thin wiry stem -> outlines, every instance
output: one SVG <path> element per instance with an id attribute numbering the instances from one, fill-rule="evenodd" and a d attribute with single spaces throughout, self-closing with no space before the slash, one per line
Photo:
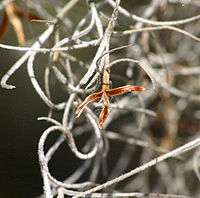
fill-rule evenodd
<path id="1" fill-rule="evenodd" d="M 85 35 L 91 31 L 92 29 L 93 27 L 94 29 L 94 23 L 96 26 L 99 37 L 100 38 L 96 40 L 98 40 L 102 38 L 103 36 L 103 27 L 100 19 L 99 18 L 96 8 L 94 3 L 90 3 L 92 19 L 91 20 L 91 24 L 87 27 L 88 29 L 87 31 L 85 28 L 85 34 L 83 35 Z M 75 30 L 73 35 L 80 34 L 79 32 L 81 27 L 86 23 L 88 16 L 89 18 L 90 13 L 90 11 L 87 16 L 81 20 L 79 24 Z M 75 42 L 78 43 L 86 42 L 88 41 L 83 41 L 79 39 L 76 39 Z M 84 30 L 82 31 L 80 32 L 83 32 Z"/>
<path id="2" fill-rule="evenodd" d="M 92 161 L 87 161 L 85 162 L 84 162 L 83 166 L 82 166 L 73 173 L 70 177 L 65 180 L 61 186 L 67 187 L 67 189 L 69 185 L 65 185 L 68 184 L 73 183 L 77 181 L 84 172 L 88 169 L 91 162 Z M 50 148 L 45 156 L 46 158 L 46 162 L 48 163 L 51 159 L 54 154 L 59 147 L 64 141 L 65 140 L 65 136 L 62 134 L 57 140 L 51 148 Z M 60 123 L 53 119 L 51 118 L 41 117 L 37 119 L 40 120 L 47 120 L 47 121 L 52 123 L 58 126 L 62 127 L 61 123 Z M 59 187 L 60 182 L 59 184 L 57 180 L 54 180 Z M 88 185 L 90 184 L 89 182 Z"/>
<path id="3" fill-rule="evenodd" d="M 167 153 L 144 164 L 137 168 L 130 171 L 131 172 L 126 173 L 103 184 L 93 188 L 89 190 L 79 194 L 73 197 L 74 198 L 76 198 L 87 195 L 100 190 L 108 187 L 113 184 L 120 182 L 130 177 L 143 171 L 144 170 L 153 166 L 160 162 L 161 162 L 169 158 L 174 157 L 191 150 L 199 146 L 200 144 L 200 138 L 196 138 L 196 139 L 178 148 Z"/>
<path id="4" fill-rule="evenodd" d="M 156 88 L 156 81 L 155 81 L 153 76 L 150 71 L 150 67 L 148 67 L 141 62 L 140 61 L 128 58 L 121 58 L 123 59 L 116 60 L 107 65 L 106 67 L 110 67 L 109 68 L 118 63 L 123 62 L 132 62 L 138 64 L 148 75 L 151 80 L 153 87 L 154 92 Z"/>
<path id="5" fill-rule="evenodd" d="M 76 94 L 74 93 L 72 94 L 71 94 L 66 105 L 63 115 L 63 118 L 62 123 L 64 128 L 68 128 L 68 123 L 69 119 L 68 121 L 69 117 L 69 113 L 72 106 L 72 104 L 75 98 Z"/>
<path id="6" fill-rule="evenodd" d="M 134 14 L 130 14 L 127 10 L 120 6 L 119 7 L 119 12 L 125 16 L 132 19 L 132 20 L 151 25 L 159 26 L 162 25 L 168 25 L 166 26 L 175 25 L 180 25 L 192 22 L 193 21 L 200 19 L 200 15 L 199 15 L 192 17 L 181 20 L 171 21 L 154 21 L 143 18 L 138 16 Z M 113 7 L 115 6 L 115 2 L 112 0 L 107 0 L 108 3 Z"/>
<path id="7" fill-rule="evenodd" d="M 74 86 L 69 82 L 68 81 L 66 77 L 56 68 L 58 67 L 53 66 L 52 68 L 58 80 L 65 86 L 73 92 L 76 93 L 80 93 L 84 94 L 85 93 L 89 93 L 97 89 L 99 85 L 100 84 L 94 85 L 96 86 L 89 88 L 91 89 L 84 90 L 86 89 L 82 89 L 77 86 L 76 87 Z"/>
<path id="8" fill-rule="evenodd" d="M 80 179 L 83 174 L 88 170 L 90 166 L 92 161 L 90 160 L 88 160 L 84 162 L 73 174 L 64 181 L 66 183 L 72 183 L 76 182 L 79 178 Z"/>
<path id="9" fill-rule="evenodd" d="M 51 192 L 50 182 L 48 179 L 48 178 L 53 182 L 59 186 L 60 186 L 72 189 L 82 188 L 82 187 L 91 185 L 91 182 L 85 182 L 81 184 L 68 184 L 57 181 L 56 179 L 52 177 L 49 171 L 48 164 L 48 162 L 44 153 L 44 144 L 47 137 L 50 133 L 57 130 L 62 131 L 64 130 L 61 127 L 57 126 L 53 126 L 51 127 L 50 127 L 45 131 L 41 137 L 38 145 L 38 149 L 39 161 L 41 165 L 41 169 L 44 176 L 45 177 L 44 186 L 46 196 L 51 197 L 52 197 Z M 51 149 L 50 151 L 52 152 L 53 150 Z"/>
<path id="10" fill-rule="evenodd" d="M 91 46 L 95 46 L 99 44 L 100 40 L 100 39 L 96 40 L 93 40 L 79 44 L 71 46 L 66 47 L 50 48 L 37 48 L 37 46 L 34 46 L 30 48 L 28 47 L 19 47 L 13 46 L 2 44 L 0 44 L 0 47 L 3 48 L 7 49 L 20 51 L 39 52 L 44 52 L 42 53 L 49 52 L 57 52 L 68 51 L 77 49 L 86 48 Z"/>
<path id="11" fill-rule="evenodd" d="M 33 69 L 33 62 L 35 58 L 36 53 L 34 53 L 29 57 L 27 65 L 28 67 L 28 73 L 33 86 L 38 94 L 41 98 L 50 108 L 59 110 L 63 110 L 65 106 L 65 103 L 61 103 L 56 105 L 52 103 L 42 90 L 39 85 L 36 79 Z"/>
<path id="12" fill-rule="evenodd" d="M 200 162 L 199 163 L 200 159 L 200 149 L 198 149 L 195 153 L 193 159 L 193 165 L 194 171 L 200 183 L 200 170 L 199 172 L 200 168 L 200 164 L 199 166 Z"/>
<path id="13" fill-rule="evenodd" d="M 15 63 L 3 77 L 1 80 L 1 85 L 2 87 L 7 89 L 11 89 L 15 88 L 15 86 L 7 84 L 7 82 L 11 75 L 12 76 L 15 72 L 15 70 L 16 72 L 29 57 L 32 53 L 32 51 L 28 51 Z M 35 44 L 33 44 L 32 48 L 40 48 L 41 44 L 43 44 L 49 37 L 53 32 L 54 28 L 54 26 L 50 26 L 39 38 L 38 41 L 35 42 Z"/>
<path id="14" fill-rule="evenodd" d="M 112 139 L 113 140 L 125 142 L 129 144 L 134 144 L 141 147 L 146 147 L 158 152 L 167 153 L 168 151 L 168 150 L 158 147 L 147 142 L 141 141 L 143 140 L 135 139 L 130 137 L 126 137 L 122 135 L 116 133 L 112 131 L 106 131 L 106 136 L 108 139 Z"/>
<path id="15" fill-rule="evenodd" d="M 156 113 L 150 110 L 145 108 L 146 109 L 142 108 L 136 108 L 130 107 L 125 104 L 121 104 L 113 103 L 112 105 L 111 103 L 111 108 L 114 109 L 118 109 L 126 111 L 130 111 L 144 113 L 147 115 L 154 117 L 158 116 L 157 115 Z M 101 104 L 97 103 L 93 104 L 97 107 L 99 106 L 103 106 Z"/>
<path id="16" fill-rule="evenodd" d="M 58 127 L 54 126 L 56 127 L 52 127 L 46 130 L 45 134 L 44 132 L 40 139 L 38 146 L 38 153 L 39 159 L 41 170 L 43 177 L 44 183 L 44 187 L 43 185 L 45 195 L 50 198 L 54 196 L 52 195 L 51 191 L 50 182 L 48 178 L 48 173 L 49 173 L 47 164 L 44 153 L 44 144 L 45 140 L 47 137 L 47 136 L 50 132 L 58 129 Z"/>
<path id="17" fill-rule="evenodd" d="M 60 20 L 62 20 L 67 13 L 77 4 L 79 0 L 70 0 L 63 8 L 57 15 L 56 17 Z"/>
<path id="18" fill-rule="evenodd" d="M 52 48 L 54 49 L 58 48 L 65 44 L 69 43 L 71 41 L 76 40 L 80 38 L 89 33 L 92 29 L 94 25 L 94 8 L 93 8 L 94 6 L 93 4 L 90 5 L 93 5 L 93 6 L 91 6 L 92 13 L 91 17 L 91 21 L 88 27 L 87 27 L 83 30 L 80 32 L 76 32 L 71 36 L 60 41 Z"/>
<path id="19" fill-rule="evenodd" d="M 98 140 L 97 142 L 89 153 L 86 154 L 79 152 L 76 146 L 73 138 L 70 132 L 69 132 L 66 134 L 68 141 L 69 139 L 69 143 L 68 144 L 70 148 L 77 158 L 84 160 L 89 159 L 95 156 L 98 149 Z M 64 132 L 65 134 L 65 131 Z"/>
<path id="20" fill-rule="evenodd" d="M 50 85 L 49 83 L 51 70 L 50 67 L 46 67 L 45 70 L 44 78 L 44 82 L 45 92 L 48 98 L 51 100 Z M 51 117 L 52 117 L 53 109 L 51 108 L 49 108 L 49 111 L 48 116 Z"/>
<path id="21" fill-rule="evenodd" d="M 151 74 L 155 79 L 155 80 L 157 83 L 158 84 L 162 87 L 166 89 L 171 93 L 177 96 L 188 99 L 192 101 L 200 101 L 200 95 L 191 94 L 185 91 L 183 91 L 174 87 L 170 85 L 157 73 L 153 69 L 149 67 L 148 69 Z M 144 62 L 146 62 L 145 60 Z"/>
<path id="22" fill-rule="evenodd" d="M 74 74 L 73 73 L 71 68 L 70 61 L 69 59 L 66 59 L 65 63 L 65 67 L 64 67 L 67 73 L 68 78 L 70 83 L 73 85 L 75 84 Z"/>
<path id="23" fill-rule="evenodd" d="M 49 122 L 53 124 L 61 127 L 62 126 L 61 123 L 60 123 L 54 119 L 53 118 L 45 117 L 39 117 L 38 120 L 41 121 L 39 120 L 44 120 Z"/>
<path id="24" fill-rule="evenodd" d="M 10 77 L 10 76 L 14 74 L 16 70 L 18 70 L 24 62 L 28 59 L 31 54 L 32 56 L 32 51 L 27 51 L 26 49 L 27 52 L 17 61 L 3 77 L 1 80 L 1 85 L 2 87 L 8 89 L 12 89 L 16 87 L 12 85 L 8 85 L 7 82 Z M 40 48 L 43 43 L 48 39 L 53 32 L 55 26 L 50 26 L 38 39 L 32 46 L 31 48 L 33 49 L 36 48 L 36 49 Z M 57 16 L 57 18 L 62 19 L 65 14 L 76 4 L 78 0 L 71 0 L 63 9 Z M 55 20 L 55 24 L 57 21 L 58 20 Z"/>
<path id="25" fill-rule="evenodd" d="M 142 128 L 144 124 L 145 116 L 146 116 L 145 113 L 144 114 L 142 111 L 141 116 L 139 123 L 138 130 L 140 133 L 142 130 Z M 137 94 L 138 98 L 142 108 L 145 108 L 145 105 L 144 100 L 140 94 Z"/>
<path id="26" fill-rule="evenodd" d="M 88 71 L 83 77 L 80 82 L 80 85 L 83 85 L 87 83 L 89 79 L 97 68 L 96 67 L 96 63 L 99 58 L 103 53 L 107 44 L 108 43 L 110 42 L 110 38 L 114 28 L 116 19 L 117 19 L 118 9 L 119 3 L 120 5 L 120 0 L 117 0 L 116 3 L 113 13 L 106 29 L 102 40 L 95 56 L 92 61 L 91 66 Z M 99 74 L 95 74 L 95 75 L 87 86 L 86 89 L 90 87 L 97 79 Z M 99 66 L 98 70 L 101 72 L 103 68 L 103 64 L 102 62 Z"/>
<path id="27" fill-rule="evenodd" d="M 80 8 L 85 2 L 76 0 L 71 0 L 62 5 L 62 1 L 51 0 L 49 6 L 53 6 L 51 12 L 38 1 L 31 0 L 26 6 L 38 13 L 42 20 L 32 22 L 42 23 L 49 26 L 43 32 L 31 46 L 28 41 L 25 46 L 14 46 L 7 44 L 0 44 L 0 48 L 24 53 L 3 78 L 1 82 L 2 86 L 10 89 L 15 87 L 6 82 L 24 62 L 28 60 L 27 64 L 28 74 L 34 88 L 43 101 L 50 109 L 49 117 L 42 117 L 37 120 L 44 120 L 53 124 L 44 131 L 38 144 L 38 152 L 42 176 L 44 180 L 44 196 L 64 198 L 66 196 L 73 197 L 85 196 L 98 197 L 161 197 L 186 198 L 192 191 L 198 195 L 200 189 L 196 188 L 191 190 L 188 184 L 188 175 L 192 176 L 194 170 L 199 180 L 199 150 L 193 154 L 193 163 L 187 155 L 176 156 L 199 145 L 198 133 L 199 105 L 200 98 L 199 91 L 199 49 L 198 45 L 200 40 L 198 33 L 200 16 L 185 18 L 198 11 L 198 6 L 194 7 L 196 1 L 192 1 L 188 10 L 188 14 L 181 16 L 187 9 L 176 5 L 168 5 L 167 1 L 159 0 L 153 0 L 145 4 L 132 2 L 120 5 L 120 0 L 105 0 L 100 2 L 87 0 L 88 4 Z M 74 172 L 64 177 L 61 182 L 53 176 L 50 166 L 54 161 L 57 151 L 63 149 L 63 143 L 69 147 L 70 152 L 80 165 L 67 167 L 67 171 Z M 75 110 L 89 94 L 94 94 L 99 87 L 103 75 L 102 87 L 108 86 L 110 95 L 98 98 L 105 104 L 93 103 L 88 105 L 85 109 L 84 115 L 79 119 L 75 119 Z M 44 87 L 34 71 L 40 54 L 48 53 L 48 65 L 43 65 L 46 69 L 44 73 Z M 112 96 L 124 93 L 137 82 L 143 85 L 142 90 L 146 90 L 139 99 L 132 93 L 114 98 Z M 55 131 L 60 132 L 60 136 L 48 147 L 48 139 Z M 107 119 L 102 129 L 98 128 L 98 114 Z M 180 143 L 187 141 L 193 134 L 198 142 L 193 141 L 180 147 Z M 55 81 L 61 84 L 58 98 L 53 85 Z M 155 164 L 155 177 L 153 182 L 149 182 L 152 175 L 152 168 Z M 156 35 L 156 39 L 152 39 L 153 31 L 165 30 Z M 171 166 L 166 159 L 173 158 L 177 162 Z M 153 85 L 154 92 L 149 90 L 149 77 Z M 3 9 L 8 0 L 4 0 L 0 5 L 0 10 Z M 125 68 L 112 66 L 126 62 Z M 137 64 L 145 71 L 137 70 Z M 154 159 L 160 152 L 165 154 Z M 99 112 L 99 108 L 104 108 L 103 114 Z M 51 101 L 61 101 L 61 103 L 55 104 Z M 147 24 L 155 27 L 142 27 Z M 96 181 L 102 181 L 102 185 L 97 184 Z M 164 188 L 167 194 L 161 194 Z M 135 177 L 129 178 L 134 174 L 139 174 Z M 133 14 L 135 11 L 142 17 Z M 181 17 L 185 19 L 181 20 L 174 20 Z M 127 7 L 133 3 L 135 7 Z M 123 48 L 127 50 L 116 51 Z M 47 145 L 48 150 L 43 151 Z M 147 193 L 152 191 L 160 193 Z M 173 20 L 166 21 L 169 17 Z M 162 21 L 156 20 L 162 17 Z M 67 160 L 72 158 L 66 156 Z M 130 178 L 128 182 L 124 180 Z M 120 182 L 124 182 L 121 186 Z"/>
<path id="28" fill-rule="evenodd" d="M 185 35 L 197 41 L 200 41 L 200 38 L 186 31 L 176 27 L 170 26 L 158 26 L 156 27 L 149 27 L 139 28 L 131 30 L 127 30 L 122 32 L 114 32 L 114 34 L 116 34 L 118 36 L 124 36 L 130 34 L 137 33 L 135 32 L 151 31 L 163 30 L 165 29 L 172 30 Z"/>
<path id="29" fill-rule="evenodd" d="M 171 74 L 178 75 L 182 75 L 186 76 L 193 75 L 199 75 L 200 73 L 200 69 L 197 65 L 197 67 L 193 66 L 195 67 L 184 68 L 178 69 L 180 70 L 176 69 L 169 71 L 173 73 Z"/>
<path id="30" fill-rule="evenodd" d="M 166 198 L 192 198 L 189 196 L 182 195 L 168 194 L 152 193 L 140 193 L 142 192 L 126 193 L 115 192 L 113 193 L 94 193 L 90 196 L 92 197 L 99 198 L 105 197 L 106 198 L 122 198 L 131 197 L 144 198 L 148 197 L 153 198 L 161 198 L 159 197 Z M 63 187 L 60 193 L 63 197 L 65 195 L 71 196 L 79 194 L 80 193 L 64 189 Z M 61 198 L 61 195 L 57 198 Z"/>
<path id="31" fill-rule="evenodd" d="M 147 19 L 151 17 L 156 11 L 157 9 L 158 11 L 160 4 L 164 1 L 160 0 L 152 0 L 150 6 L 149 6 L 145 9 L 143 14 L 142 17 L 143 18 Z M 140 28 L 145 24 L 139 21 L 136 21 L 135 25 L 132 27 L 135 29 Z M 133 43 L 134 44 L 136 40 L 137 36 L 137 34 L 132 34 L 134 35 L 131 35 L 129 39 L 129 43 Z M 130 62 L 129 64 L 131 64 Z"/>

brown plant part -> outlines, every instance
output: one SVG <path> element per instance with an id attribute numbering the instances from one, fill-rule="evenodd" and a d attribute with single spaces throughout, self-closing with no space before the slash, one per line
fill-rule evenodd
<path id="1" fill-rule="evenodd" d="M 57 52 L 54 52 L 53 57 L 53 61 L 54 65 L 58 65 L 57 64 L 59 57 L 60 52 L 59 51 L 55 51 Z M 55 46 L 59 41 L 59 29 L 57 28 L 55 32 L 54 42 Z"/>
<path id="2" fill-rule="evenodd" d="M 25 34 L 24 33 L 22 23 L 20 19 L 26 17 L 26 14 L 17 7 L 16 6 L 14 3 L 15 2 L 9 2 L 5 7 L 4 12 L 4 16 L 3 21 L 0 27 L 0 39 L 2 39 L 2 38 L 5 33 L 9 23 L 12 24 L 13 27 L 16 33 L 18 41 L 19 44 L 22 45 L 26 42 Z M 33 14 L 29 13 L 27 14 L 28 20 L 36 19 L 40 19 L 38 17 Z"/>
<path id="3" fill-rule="evenodd" d="M 108 116 L 110 104 L 110 96 L 114 96 L 123 94 L 128 92 L 139 91 L 144 91 L 145 89 L 146 88 L 142 87 L 130 85 L 125 86 L 116 88 L 114 89 L 110 89 L 108 86 L 109 72 L 108 70 L 104 70 L 103 80 L 103 84 L 102 89 L 100 92 L 94 93 L 88 96 L 83 102 L 77 109 L 75 113 L 78 116 L 75 118 L 79 118 L 85 107 L 88 103 L 98 99 L 100 99 L 99 103 L 103 101 L 103 108 L 99 117 L 99 128 L 102 129 L 102 127 L 106 120 Z"/>
<path id="4" fill-rule="evenodd" d="M 5 33 L 8 26 L 8 18 L 5 12 L 4 11 L 4 15 L 2 23 L 0 27 L 0 40 L 2 38 Z"/>

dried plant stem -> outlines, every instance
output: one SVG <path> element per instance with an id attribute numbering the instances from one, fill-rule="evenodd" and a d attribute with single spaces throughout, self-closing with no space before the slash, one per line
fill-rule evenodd
<path id="1" fill-rule="evenodd" d="M 117 0 L 116 3 L 114 10 L 107 27 L 102 40 L 95 56 L 93 59 L 93 63 L 92 61 L 91 66 L 88 71 L 81 80 L 80 83 L 80 85 L 82 85 L 86 84 L 91 76 L 97 68 L 96 67 L 97 60 L 99 59 L 99 58 L 103 53 L 107 44 L 110 42 L 110 38 L 114 28 L 116 19 L 117 19 L 118 9 L 119 3 L 120 5 L 120 0 Z M 90 87 L 97 79 L 99 74 L 95 74 L 95 75 L 87 86 L 86 89 Z M 103 68 L 104 64 L 101 60 L 101 63 L 98 68 L 99 72 L 101 72 Z"/>
<path id="2" fill-rule="evenodd" d="M 149 27 L 139 28 L 131 30 L 127 30 L 122 32 L 114 32 L 114 34 L 116 34 L 118 36 L 122 36 L 135 33 L 137 32 L 150 31 L 164 30 L 165 29 L 172 30 L 185 35 L 197 41 L 200 41 L 200 38 L 199 38 L 188 32 L 176 27 L 170 26 L 169 26 L 163 25 L 165 26 Z"/>
<path id="3" fill-rule="evenodd" d="M 1 80 L 1 85 L 2 87 L 7 89 L 11 89 L 15 88 L 15 86 L 7 84 L 7 80 L 11 77 L 10 76 L 14 74 L 16 70 L 20 68 L 22 64 L 26 61 L 33 52 L 32 51 L 28 51 L 10 68 L 10 69 L 3 77 Z M 39 37 L 38 41 L 35 42 L 35 44 L 33 44 L 32 48 L 40 48 L 41 44 L 43 44 L 49 37 L 53 32 L 54 28 L 55 27 L 51 26 Z"/>
<path id="4" fill-rule="evenodd" d="M 174 150 L 162 155 L 161 156 L 154 159 L 129 172 L 122 175 L 103 184 L 93 188 L 89 190 L 74 196 L 73 198 L 76 198 L 87 195 L 100 190 L 108 187 L 112 185 L 113 184 L 120 182 L 134 175 L 139 173 L 152 166 L 156 165 L 156 164 L 165 160 L 172 157 L 175 157 L 199 146 L 200 144 L 200 138 L 196 138 L 196 139 Z"/>
<path id="5" fill-rule="evenodd" d="M 200 15 L 189 17 L 196 14 L 200 5 L 196 0 L 191 1 L 189 6 L 183 7 L 178 0 L 173 1 L 153 0 L 144 4 L 139 1 L 125 3 L 119 0 L 85 1 L 75 0 L 63 1 L 51 0 L 47 7 L 39 1 L 29 0 L 26 4 L 27 10 L 31 9 L 43 19 L 31 21 L 47 26 L 32 44 L 30 37 L 25 46 L 12 46 L 5 38 L 4 42 L 9 44 L 0 44 L 0 49 L 23 54 L 11 67 L 1 80 L 1 87 L 8 89 L 16 88 L 8 83 L 9 78 L 27 61 L 28 76 L 37 94 L 48 108 L 47 116 L 37 118 L 50 124 L 41 136 L 38 146 L 38 152 L 40 167 L 44 183 L 42 197 L 52 198 L 77 197 L 140 197 L 187 198 L 189 194 L 198 195 L 200 191 L 196 184 L 200 179 L 199 162 L 200 150 L 189 151 L 200 146 L 199 129 L 199 122 L 200 117 L 199 104 L 200 99 L 199 90 L 199 63 L 199 23 Z M 63 160 L 63 172 L 67 174 L 62 176 L 62 180 L 57 179 L 57 166 L 52 166 L 58 151 L 65 145 L 68 149 Z M 10 0 L 3 0 L 0 4 L 0 11 L 10 12 L 10 22 L 18 21 L 18 37 L 24 38 L 21 22 L 12 9 L 9 11 Z M 7 17 L 0 26 L 0 34 L 4 34 L 5 26 L 10 23 Z M 44 82 L 40 80 L 37 71 L 38 66 L 42 66 L 40 72 L 44 72 Z M 40 62 L 40 56 L 46 52 L 48 60 Z M 195 186 L 188 185 L 188 175 L 193 182 Z M 188 151 L 193 155 L 193 162 L 190 155 L 181 155 Z M 8 58 L 2 57 L 2 63 L 6 62 Z M 167 162 L 169 158 L 177 163 Z M 71 160 L 76 160 L 70 162 L 70 166 L 64 166 Z M 52 135 L 56 133 L 61 134 L 57 137 Z M 156 35 L 153 31 L 161 31 Z M 134 15 L 135 10 L 140 16 Z M 156 21 L 161 17 L 163 21 Z M 150 179 L 153 173 L 154 179 Z M 175 20 L 180 17 L 184 19 Z"/>
<path id="6" fill-rule="evenodd" d="M 1 80 L 1 85 L 2 87 L 7 89 L 11 89 L 15 88 L 15 86 L 7 84 L 7 81 L 14 72 L 15 74 L 15 71 L 20 68 L 22 64 L 28 59 L 31 54 L 32 56 L 32 51 L 27 51 L 26 49 L 27 52 L 17 61 L 3 77 Z M 41 47 L 41 46 L 50 36 L 53 32 L 54 30 L 54 26 L 50 26 L 38 39 L 38 41 L 37 41 L 33 44 L 31 48 L 33 49 L 37 49 Z M 78 0 L 71 0 L 63 9 L 57 16 L 59 19 L 63 19 L 62 18 L 71 7 L 75 5 L 75 2 L 76 4 Z M 55 24 L 57 21 L 58 20 L 55 20 Z"/>
<path id="7" fill-rule="evenodd" d="M 168 25 L 166 26 L 175 25 L 179 25 L 189 23 L 196 20 L 200 19 L 200 15 L 199 15 L 185 19 L 181 20 L 173 21 L 152 21 L 138 16 L 133 14 L 131 14 L 125 9 L 120 6 L 119 7 L 119 12 L 125 16 L 132 19 L 132 20 L 147 24 L 152 25 L 158 26 L 163 25 Z M 113 0 L 107 0 L 109 4 L 113 7 L 115 6 L 115 4 Z"/>

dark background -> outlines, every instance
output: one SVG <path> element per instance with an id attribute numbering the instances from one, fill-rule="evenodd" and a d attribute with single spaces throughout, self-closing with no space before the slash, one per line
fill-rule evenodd
<path id="1" fill-rule="evenodd" d="M 47 109 L 33 89 L 29 79 L 27 77 L 27 73 L 25 64 L 12 78 L 8 81 L 16 86 L 16 89 L 8 90 L 0 88 L 0 124 L 1 122 L 0 132 L 0 197 L 34 197 L 42 192 L 42 180 L 40 176 L 40 172 L 37 154 L 37 144 L 40 136 L 46 125 L 45 122 L 37 121 L 37 116 L 44 115 Z M 1 66 L 0 71 L 1 77 L 14 62 L 13 57 L 13 52 L 0 49 L 0 64 Z"/>

